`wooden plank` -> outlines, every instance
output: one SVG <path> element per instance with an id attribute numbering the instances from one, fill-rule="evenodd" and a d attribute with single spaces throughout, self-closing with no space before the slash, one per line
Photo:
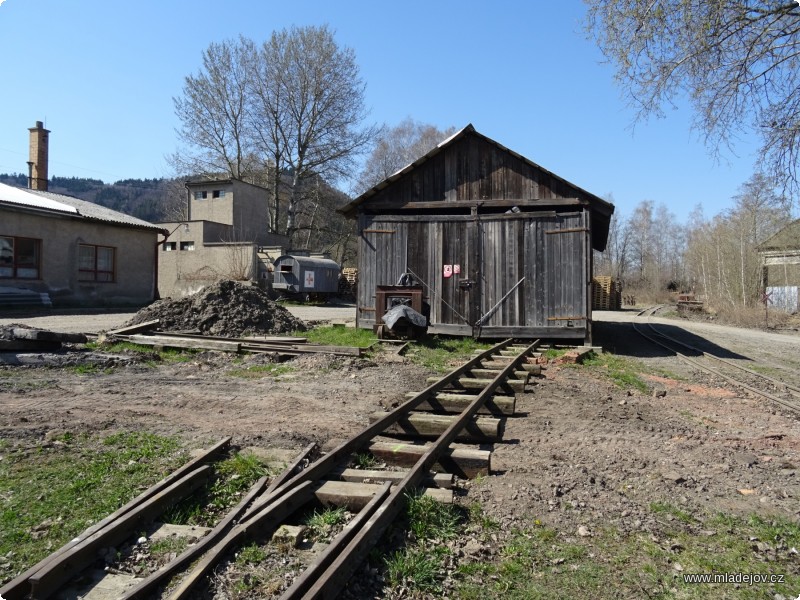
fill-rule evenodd
<path id="1" fill-rule="evenodd" d="M 510 208 L 516 206 L 520 208 L 537 208 L 572 206 L 586 206 L 589 202 L 575 198 L 558 198 L 530 199 L 517 198 L 511 199 L 464 200 L 448 201 L 418 201 L 402 203 L 387 201 L 372 201 L 363 208 L 367 210 L 397 210 L 402 211 L 425 210 L 451 210 L 461 208 Z"/>
<path id="2" fill-rule="evenodd" d="M 117 546 L 159 515 L 168 507 L 184 498 L 205 483 L 211 474 L 211 467 L 203 466 L 185 476 L 104 528 L 75 545 L 29 578 L 32 597 L 37 600 L 48 597 L 63 587 L 65 583 L 87 567 L 94 561 L 99 550 L 104 547 Z"/>
<path id="3" fill-rule="evenodd" d="M 293 345 L 274 345 L 248 342 L 241 344 L 240 348 L 244 351 L 274 352 L 288 354 L 306 354 L 317 353 L 332 354 L 344 356 L 361 356 L 365 350 L 364 348 L 345 346 L 328 346 L 311 344 Z"/>
<path id="4" fill-rule="evenodd" d="M 542 368 L 540 364 L 523 363 L 520 368 L 527 372 L 531 376 L 537 376 L 541 375 Z"/>
<path id="5" fill-rule="evenodd" d="M 119 336 L 122 335 L 129 335 L 155 329 L 159 325 L 160 321 L 158 318 L 153 320 L 147 321 L 137 324 L 106 331 L 107 335 Z"/>
<path id="6" fill-rule="evenodd" d="M 484 379 L 461 377 L 454 384 L 464 389 L 479 390 L 484 388 L 493 380 L 489 379 Z M 505 381 L 501 384 L 501 388 L 507 387 L 515 392 L 520 393 L 524 392 L 526 382 L 523 380 L 510 379 Z M 429 384 L 438 379 L 435 377 L 430 377 L 426 380 Z"/>
<path id="7" fill-rule="evenodd" d="M 476 369 L 472 369 L 469 374 L 471 377 L 482 378 L 493 378 L 501 369 L 478 368 Z"/>
<path id="8" fill-rule="evenodd" d="M 221 440 L 176 470 L 106 517 L 88 528 L 69 542 L 50 555 L 15 578 L 0 589 L 0 594 L 7 600 L 21 600 L 27 596 L 30 590 L 28 579 L 34 574 L 74 546 L 129 512 L 192 471 L 199 465 L 213 459 L 219 454 L 229 448 L 231 440 L 230 436 Z"/>
<path id="9" fill-rule="evenodd" d="M 215 340 L 205 340 L 190 338 L 184 338 L 155 335 L 142 335 L 136 334 L 127 337 L 131 342 L 143 345 L 176 348 L 196 349 L 232 352 L 239 353 L 241 346 L 240 342 L 231 342 Z"/>
<path id="10" fill-rule="evenodd" d="M 241 337 L 212 336 L 188 332 L 167 332 L 159 331 L 157 335 L 172 337 L 182 337 L 196 339 L 231 341 L 246 343 L 260 344 L 281 345 L 285 344 L 294 345 L 307 343 L 307 338 L 303 337 L 287 336 L 263 336 Z"/>
<path id="11" fill-rule="evenodd" d="M 492 452 L 489 450 L 461 447 L 447 449 L 432 467 L 434 471 L 451 473 L 461 478 L 470 479 L 480 476 L 486 476 L 490 474 Z M 398 442 L 374 442 L 368 445 L 365 449 L 388 464 L 403 467 L 413 466 L 416 462 L 427 450 L 428 446 L 419 444 Z"/>
<path id="12" fill-rule="evenodd" d="M 423 411 L 443 412 L 460 413 L 477 396 L 466 394 L 450 394 L 442 392 L 436 394 L 423 403 L 418 406 L 416 410 Z M 486 401 L 479 411 L 479 414 L 506 415 L 514 415 L 516 398 L 512 396 L 500 396 L 496 395 Z M 414 397 L 418 392 L 407 392 L 406 397 Z"/>
<path id="13" fill-rule="evenodd" d="M 494 339 L 514 337 L 515 338 L 537 338 L 560 339 L 580 339 L 582 344 L 587 327 L 581 326 L 571 328 L 563 327 L 544 327 L 538 326 L 534 327 L 520 326 L 487 326 L 480 329 L 477 333 L 477 339 Z"/>
<path id="14" fill-rule="evenodd" d="M 314 492 L 315 498 L 325 506 L 345 507 L 352 512 L 359 511 L 366 506 L 381 489 L 383 484 L 366 483 L 342 481 L 323 481 Z M 424 493 L 443 503 L 452 503 L 453 493 L 452 489 L 426 488 Z"/>
<path id="15" fill-rule="evenodd" d="M 317 449 L 317 444 L 313 442 L 301 451 L 295 458 L 282 472 L 279 476 L 273 479 L 266 491 L 266 494 L 270 494 L 298 472 L 302 470 L 303 465 L 307 462 L 312 453 Z"/>
<path id="16" fill-rule="evenodd" d="M 399 420 L 385 430 L 385 434 L 429 438 L 436 438 L 449 428 L 457 419 L 459 415 L 445 415 L 426 413 L 411 413 L 405 418 Z M 467 422 L 463 429 L 455 439 L 459 441 L 476 442 L 501 442 L 504 423 L 504 419 L 500 418 L 481 416 L 477 416 Z M 370 422 L 374 423 L 382 417 L 384 413 L 375 413 L 370 416 Z"/>
<path id="17" fill-rule="evenodd" d="M 554 229 L 545 231 L 545 234 L 551 235 L 560 234 L 570 233 L 585 232 L 589 232 L 589 228 L 569 228 L 565 229 Z"/>
<path id="18" fill-rule="evenodd" d="M 404 470 L 374 470 L 347 468 L 333 470 L 332 475 L 338 477 L 343 481 L 368 483 L 377 482 L 382 482 L 399 483 L 408 473 Z M 436 487 L 446 489 L 452 488 L 454 483 L 454 478 L 452 474 L 444 473 L 431 473 L 423 480 L 426 487 Z"/>

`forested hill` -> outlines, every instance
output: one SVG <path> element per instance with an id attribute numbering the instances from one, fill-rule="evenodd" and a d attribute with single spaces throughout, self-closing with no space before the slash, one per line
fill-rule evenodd
<path id="1" fill-rule="evenodd" d="M 75 197 L 151 222 L 173 220 L 175 216 L 171 207 L 179 206 L 185 197 L 182 182 L 168 179 L 127 179 L 108 184 L 96 179 L 76 177 L 54 177 L 50 179 L 48 191 Z M 27 176 L 22 174 L 0 174 L 0 183 L 21 187 L 27 187 Z"/>

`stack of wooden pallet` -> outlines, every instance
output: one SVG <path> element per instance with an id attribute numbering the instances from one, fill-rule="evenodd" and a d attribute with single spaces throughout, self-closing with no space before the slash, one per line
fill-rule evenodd
<path id="1" fill-rule="evenodd" d="M 358 277 L 358 268 L 347 267 L 349 268 L 342 268 L 341 275 L 339 282 L 339 293 L 345 293 L 354 294 L 356 293 Z"/>
<path id="2" fill-rule="evenodd" d="M 621 307 L 621 291 L 611 276 L 598 276 L 593 278 L 592 283 L 592 308 L 595 310 L 619 310 Z"/>

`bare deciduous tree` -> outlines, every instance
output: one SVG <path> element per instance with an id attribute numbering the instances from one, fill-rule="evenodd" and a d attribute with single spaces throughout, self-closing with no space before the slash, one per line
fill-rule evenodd
<path id="1" fill-rule="evenodd" d="M 242 179 L 253 166 L 250 161 L 253 155 L 252 137 L 247 129 L 249 104 L 249 62 L 251 42 L 241 37 L 240 40 L 211 44 L 203 53 L 203 68 L 195 75 L 185 77 L 182 96 L 173 99 L 176 114 L 181 122 L 179 137 L 193 151 L 173 155 L 176 171 L 214 175 L 223 173 L 233 178 Z"/>
<path id="2" fill-rule="evenodd" d="M 724 307 L 753 307 L 757 303 L 761 286 L 761 269 L 756 247 L 790 220 L 790 208 L 786 198 L 776 192 L 774 184 L 761 174 L 756 174 L 741 186 L 739 194 L 734 197 L 735 203 L 734 207 L 707 222 L 697 210 L 693 215 L 688 234 L 687 251 L 685 256 L 687 271 L 712 305 Z"/>
<path id="3" fill-rule="evenodd" d="M 762 160 L 767 170 L 785 185 L 798 189 L 798 160 L 800 156 L 800 4 L 795 0 L 748 0 L 732 2 L 697 0 L 584 0 L 588 6 L 587 29 L 609 61 L 616 66 L 616 78 L 641 117 L 662 116 L 664 107 L 686 95 L 695 107 L 695 124 L 715 151 L 725 145 L 732 146 L 738 133 L 755 129 L 762 137 Z"/>
<path id="4" fill-rule="evenodd" d="M 408 117 L 394 127 L 384 128 L 378 137 L 371 153 L 366 161 L 356 184 L 357 192 L 361 193 L 376 185 L 434 148 L 441 142 L 456 132 L 456 128 L 452 127 L 442 130 L 433 125 L 418 122 Z"/>
<path id="5" fill-rule="evenodd" d="M 332 182 L 349 177 L 354 168 L 356 156 L 366 148 L 377 132 L 374 126 L 362 126 L 367 114 L 364 98 L 365 85 L 361 79 L 352 49 L 338 46 L 328 26 L 307 26 L 276 31 L 261 47 L 246 38 L 210 45 L 203 55 L 203 68 L 198 75 L 186 78 L 182 97 L 174 99 L 176 112 L 182 123 L 181 139 L 197 152 L 191 154 L 193 169 L 182 168 L 181 172 L 203 171 L 251 181 L 266 176 L 272 190 L 269 221 L 271 230 L 292 236 L 297 230 L 297 215 L 311 181 L 318 175 Z M 281 197 L 288 197 L 285 224 L 281 216 Z"/>
<path id="6" fill-rule="evenodd" d="M 278 125 L 284 160 L 289 168 L 292 178 L 287 214 L 286 232 L 290 237 L 296 230 L 298 204 L 303 200 L 304 182 L 318 175 L 332 181 L 348 177 L 354 167 L 354 158 L 371 142 L 378 130 L 374 127 L 359 127 L 366 117 L 364 98 L 365 86 L 360 77 L 353 50 L 337 46 L 329 27 L 309 27 L 276 31 L 262 49 L 264 63 L 271 69 L 277 92 L 282 98 L 282 110 Z"/>

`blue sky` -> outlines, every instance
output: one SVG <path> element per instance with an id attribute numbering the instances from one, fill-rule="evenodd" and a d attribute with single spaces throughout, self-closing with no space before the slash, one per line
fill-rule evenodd
<path id="1" fill-rule="evenodd" d="M 642 199 L 665 204 L 682 222 L 696 205 L 701 203 L 707 216 L 726 210 L 740 185 L 752 174 L 756 145 L 747 138 L 720 160 L 713 158 L 691 127 L 691 113 L 685 106 L 668 113 L 667 118 L 631 126 L 634 114 L 613 82 L 613 71 L 582 31 L 584 5 L 580 2 L 435 0 L 394 2 L 367 1 L 177 0 L 0 0 L 0 52 L 3 68 L 0 78 L 0 172 L 26 172 L 28 129 L 41 119 L 51 131 L 50 175 L 94 177 L 109 182 L 126 178 L 148 178 L 172 175 L 164 157 L 178 148 L 172 98 L 180 94 L 184 77 L 199 70 L 202 52 L 210 43 L 243 35 L 260 43 L 274 30 L 292 26 L 330 24 L 339 43 L 353 48 L 364 80 L 371 121 L 393 125 L 408 117 L 442 127 L 474 125 L 478 131 L 599 196 L 611 194 L 619 212 L 626 217 Z"/>

